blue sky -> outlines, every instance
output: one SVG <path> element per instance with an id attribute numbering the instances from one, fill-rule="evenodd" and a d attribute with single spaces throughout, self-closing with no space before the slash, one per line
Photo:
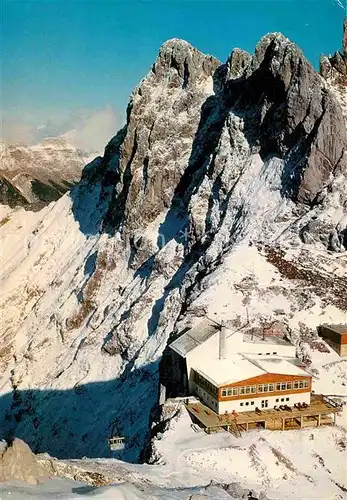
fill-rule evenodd
<path id="1" fill-rule="evenodd" d="M 3 48 L 2 111 L 6 121 L 11 120 L 39 125 L 49 121 L 62 127 L 83 113 L 87 116 L 95 110 L 113 109 L 121 122 L 131 90 L 148 71 L 155 58 L 162 43 L 172 37 L 184 38 L 204 52 L 209 53 L 224 61 L 234 46 L 238 46 L 252 52 L 256 43 L 262 35 L 272 31 L 280 31 L 297 43 L 303 50 L 308 58 L 317 66 L 320 53 L 332 53 L 341 46 L 343 11 L 331 0 L 95 0 L 33 0 L 29 1 L 11 0 L 2 0 Z"/>

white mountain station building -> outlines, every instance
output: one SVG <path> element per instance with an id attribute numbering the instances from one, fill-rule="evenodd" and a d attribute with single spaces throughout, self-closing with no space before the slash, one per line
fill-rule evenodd
<path id="1" fill-rule="evenodd" d="M 259 337 L 247 335 L 240 332 L 233 333 L 223 326 L 221 328 L 209 321 L 205 321 L 197 327 L 184 333 L 170 345 L 172 352 L 173 358 L 178 357 L 181 370 L 186 381 L 185 385 L 190 395 L 195 395 L 218 414 L 234 411 L 238 412 L 259 409 L 271 408 L 282 405 L 293 406 L 298 403 L 310 404 L 311 384 L 311 376 L 301 368 L 295 354 L 295 347 L 284 339 L 272 336 Z"/>

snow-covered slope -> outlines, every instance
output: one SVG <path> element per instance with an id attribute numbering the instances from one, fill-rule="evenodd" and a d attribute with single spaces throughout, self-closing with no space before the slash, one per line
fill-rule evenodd
<path id="1" fill-rule="evenodd" d="M 37 500 L 79 500 L 82 494 L 84 499 L 95 498 L 99 500 L 108 500 L 112 499 L 123 500 L 215 500 L 231 500 L 232 497 L 236 500 L 241 500 L 252 497 L 241 496 L 233 497 L 226 491 L 222 487 L 213 485 L 202 488 L 155 488 L 148 486 L 137 487 L 131 484 L 125 483 L 112 486 L 94 488 L 79 482 L 58 480 L 53 480 L 40 485 L 31 487 L 21 484 L 17 484 L 5 485 L 2 490 L 5 499 L 7 494 L 18 500 L 28 500 L 34 498 Z"/>
<path id="2" fill-rule="evenodd" d="M 1 165 L 0 170 L 0 202 L 13 207 L 20 206 L 36 210 L 57 199 L 79 180 L 84 166 L 89 160 L 88 155 L 72 146 L 62 137 L 45 139 L 42 143 L 32 146 L 0 144 Z"/>
<path id="3" fill-rule="evenodd" d="M 108 457 L 107 439 L 114 425 L 128 443 L 122 458 L 135 461 L 141 458 L 158 401 L 159 364 L 170 336 L 199 321 L 204 314 L 225 320 L 235 329 L 246 323 L 256 330 L 275 321 L 282 323 L 298 349 L 298 355 L 307 359 L 318 345 L 316 327 L 323 322 L 347 322 L 346 285 L 347 216 L 346 211 L 346 128 L 339 104 L 296 46 L 279 34 L 268 35 L 259 42 L 254 57 L 236 49 L 224 65 L 180 40 L 171 40 L 162 46 L 153 68 L 130 96 L 127 125 L 107 145 L 103 159 L 97 159 L 84 169 L 82 180 L 72 191 L 35 214 L 4 207 L 0 231 L 2 246 L 1 286 L 2 330 L 0 351 L 1 393 L 0 406 L 4 437 L 17 436 L 25 439 L 35 451 L 46 451 L 61 458 Z M 165 383 L 165 369 L 160 369 Z"/>

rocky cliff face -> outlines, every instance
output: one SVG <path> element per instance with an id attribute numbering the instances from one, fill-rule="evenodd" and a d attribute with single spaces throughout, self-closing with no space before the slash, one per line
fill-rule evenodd
<path id="1" fill-rule="evenodd" d="M 108 456 L 107 439 L 114 426 L 127 440 L 124 458 L 137 461 L 148 435 L 149 422 L 158 400 L 159 363 L 170 336 L 200 321 L 204 315 L 227 321 L 231 328 L 261 329 L 275 321 L 280 322 L 306 359 L 316 339 L 316 326 L 322 322 L 347 322 L 346 285 L 347 216 L 346 211 L 346 127 L 338 100 L 295 45 L 278 33 L 263 37 L 252 56 L 240 50 L 234 50 L 225 64 L 202 54 L 182 40 L 171 40 L 162 46 L 154 66 L 132 94 L 128 108 L 126 126 L 107 144 L 104 156 L 86 166 L 80 183 L 55 203 L 37 213 L 4 211 L 0 233 L 9 250 L 3 253 L 1 304 L 3 313 L 0 360 L 2 396 L 0 401 L 5 437 L 17 436 L 26 440 L 35 451 L 47 451 L 57 457 Z"/>
<path id="2" fill-rule="evenodd" d="M 214 75 L 220 64 L 216 59 L 202 54 L 184 41 L 175 39 L 167 42 L 161 47 L 158 58 L 153 66 L 152 70 L 133 92 L 128 108 L 128 122 L 126 127 L 125 138 L 121 137 L 119 161 L 116 167 L 119 178 L 113 193 L 113 199 L 107 214 L 107 223 L 111 230 L 118 230 L 121 224 L 132 237 L 137 228 L 142 228 L 154 221 L 158 215 L 170 207 L 175 189 L 183 175 L 190 160 L 192 144 L 200 122 L 202 126 L 201 108 L 214 92 Z M 105 156 L 107 161 L 118 139 L 117 138 L 106 147 Z"/>
<path id="3" fill-rule="evenodd" d="M 250 157 L 258 155 L 262 162 L 276 161 L 281 167 L 280 189 L 283 196 L 306 205 L 315 205 L 322 192 L 331 186 L 336 172 L 345 172 L 344 150 L 346 142 L 346 130 L 341 110 L 336 101 L 297 47 L 280 35 L 269 35 L 260 42 L 253 58 L 244 53 L 234 52 L 226 65 L 219 65 L 209 57 L 206 64 L 196 63 L 203 68 L 197 80 L 195 65 L 180 66 L 175 59 L 174 45 L 182 61 L 189 61 L 195 50 L 182 41 L 172 41 L 163 46 L 153 71 L 134 92 L 129 107 L 129 118 L 125 138 L 120 146 L 119 163 L 116 167 L 118 178 L 106 219 L 116 230 L 122 225 L 132 238 L 137 228 L 142 228 L 166 208 L 172 216 L 190 211 L 189 203 L 192 193 L 208 180 L 214 183 L 219 179 L 219 186 L 215 185 L 214 197 L 220 199 L 232 194 L 233 183 L 239 178 Z M 224 184 L 220 177 L 225 168 L 220 152 L 229 148 L 233 154 L 240 153 L 237 166 L 233 163 L 233 173 Z M 227 144 L 228 137 L 238 141 L 239 151 Z M 159 104 L 164 89 L 166 106 Z M 172 138 L 164 149 L 162 142 L 168 141 L 168 136 Z M 195 232 L 190 222 L 188 234 Z M 195 86 L 192 92 L 189 74 Z M 214 94 L 206 95 L 206 87 Z M 148 88 L 153 101 L 149 101 Z"/>
<path id="4" fill-rule="evenodd" d="M 328 88 L 332 90 L 337 98 L 345 118 L 347 115 L 347 17 L 344 22 L 343 40 L 342 47 L 342 52 L 337 51 L 333 56 L 329 57 L 325 56 L 321 56 L 320 63 L 320 73 L 327 84 Z"/>
<path id="5" fill-rule="evenodd" d="M 87 155 L 70 145 L 62 138 L 45 139 L 41 144 L 33 146 L 8 145 L 2 144 L 0 151 L 1 158 L 0 179 L 0 203 L 11 207 L 20 206 L 33 210 L 37 210 L 61 197 L 72 186 L 78 182 L 83 168 L 87 162 Z"/>

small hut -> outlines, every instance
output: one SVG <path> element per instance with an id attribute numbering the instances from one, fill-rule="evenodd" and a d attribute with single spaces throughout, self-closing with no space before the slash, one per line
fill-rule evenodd
<path id="1" fill-rule="evenodd" d="M 321 325 L 318 329 L 318 334 L 341 356 L 347 356 L 347 325 Z"/>

